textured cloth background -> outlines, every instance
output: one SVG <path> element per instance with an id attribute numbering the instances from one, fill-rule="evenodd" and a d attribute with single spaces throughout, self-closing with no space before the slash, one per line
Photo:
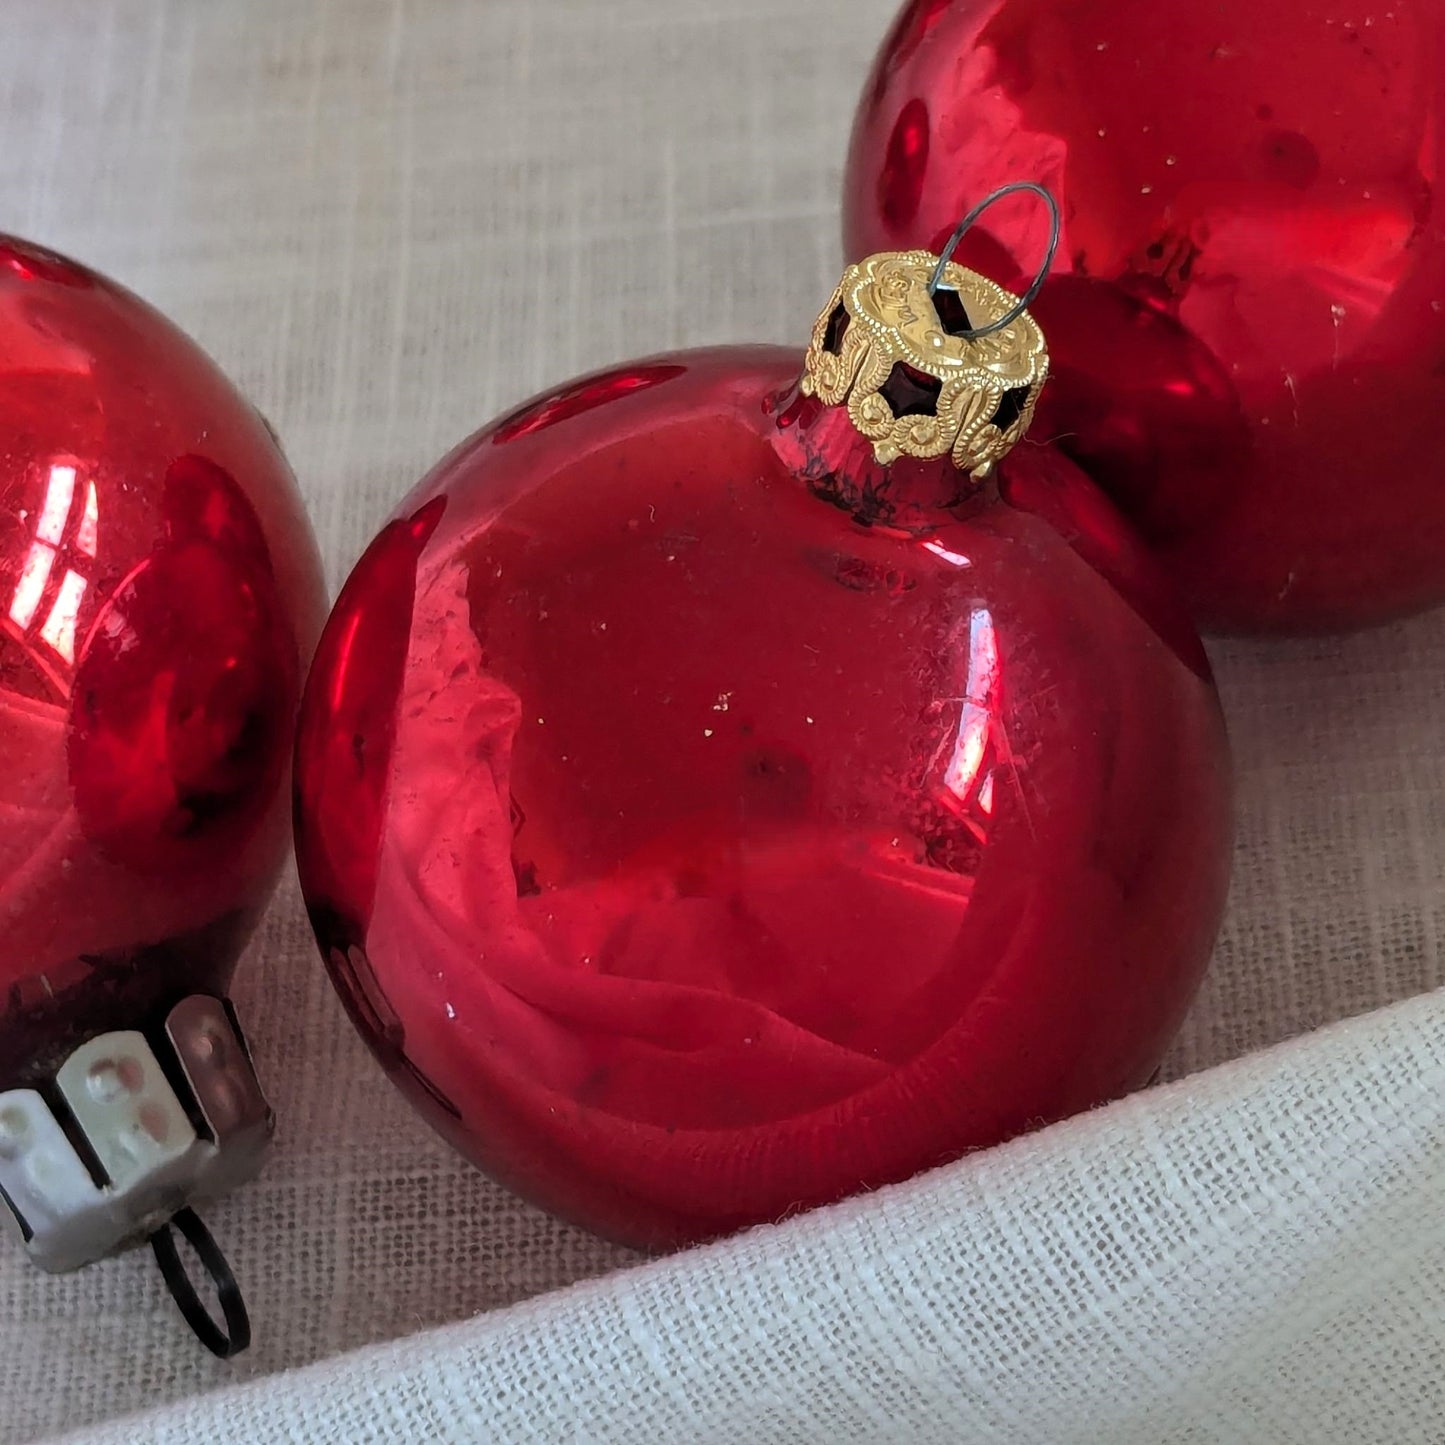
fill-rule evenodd
<path id="1" fill-rule="evenodd" d="M 15 1445 L 316 1361 L 336 1362 L 102 1437 L 170 1441 L 651 1441 L 1393 1442 L 1445 1440 L 1444 1000 L 1426 999 L 1209 1075 L 1198 1070 L 1440 985 L 1445 875 L 1445 616 L 1346 641 L 1214 647 L 1240 765 L 1241 826 L 1234 900 L 1215 969 L 1169 1065 L 1177 1084 L 868 1201 L 346 1361 L 340 1353 L 497 1310 L 633 1261 L 527 1208 L 467 1169 L 415 1122 L 355 1040 L 321 973 L 292 887 L 283 891 L 240 977 L 237 996 L 283 1121 L 279 1151 L 264 1181 L 213 1213 L 259 1326 L 256 1348 L 232 1367 L 206 1358 L 179 1324 L 145 1254 L 54 1280 L 0 1250 L 0 1445 Z M 87 260 L 143 293 L 199 338 L 275 422 L 297 467 L 335 586 L 397 497 L 445 450 L 505 405 L 581 370 L 666 347 L 749 339 L 798 343 L 838 274 L 837 187 L 853 101 L 891 0 L 0 0 L 0 225 Z"/>
<path id="2" fill-rule="evenodd" d="M 1338 1027 L 1329 1036 L 1229 1066 L 1199 1087 L 1180 1083 L 882 1194 L 676 1260 L 597 1282 L 519 1309 L 83 1437 L 91 1445 L 191 1445 L 225 1438 L 253 1445 L 411 1445 L 412 1441 L 694 1445 L 808 1441 L 825 1445 L 1079 1445 L 1238 1445 L 1242 1443 L 1440 1442 L 1445 1340 L 1445 1000 Z"/>

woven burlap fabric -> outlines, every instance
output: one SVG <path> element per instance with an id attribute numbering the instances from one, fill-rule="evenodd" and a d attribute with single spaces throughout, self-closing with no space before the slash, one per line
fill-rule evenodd
<path id="1" fill-rule="evenodd" d="M 1233 904 L 1215 968 L 1170 1062 L 1173 1086 L 895 1192 L 637 1274 L 629 1257 L 531 1211 L 471 1172 L 415 1122 L 351 1034 L 309 944 L 294 888 L 282 890 L 236 989 L 283 1121 L 278 1153 L 264 1181 L 213 1214 L 258 1321 L 257 1347 L 235 1366 L 216 1365 L 190 1342 L 143 1255 L 53 1280 L 0 1251 L 0 1445 L 16 1445 L 249 1381 L 252 1393 L 111 1432 L 107 1439 L 628 1441 L 1396 1441 L 1445 1439 L 1439 1202 L 1445 1003 L 1429 998 L 1213 1073 L 1221 1062 L 1440 986 L 1445 889 L 1445 617 L 1341 641 L 1215 647 L 1238 756 L 1242 818 Z M 0 225 L 82 257 L 146 294 L 202 340 L 276 423 L 299 473 L 335 586 L 398 496 L 436 457 L 505 404 L 580 370 L 668 346 L 746 339 L 799 343 L 838 272 L 837 188 L 852 102 L 892 0 L 2 0 L 0 21 Z M 439 1326 L 450 1332 L 348 1361 L 343 1353 Z"/>

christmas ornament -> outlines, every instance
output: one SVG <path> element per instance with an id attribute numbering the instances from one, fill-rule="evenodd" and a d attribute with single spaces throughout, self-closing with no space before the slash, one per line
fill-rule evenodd
<path id="1" fill-rule="evenodd" d="M 286 848 L 285 778 L 303 666 L 325 603 L 317 555 L 292 478 L 269 428 L 191 341 L 135 296 L 72 262 L 13 238 L 0 237 L 0 757 L 0 1214 L 42 1268 L 68 1270 L 152 1236 L 184 1309 L 198 1311 L 166 1226 L 175 1215 L 221 1283 L 231 1335 L 210 1328 L 209 1343 L 223 1353 L 244 1343 L 244 1316 L 188 1203 L 224 1192 L 256 1171 L 272 1122 L 224 992 L 238 956 L 275 882 Z"/>
<path id="2" fill-rule="evenodd" d="M 858 114 L 844 189 L 848 254 L 942 242 L 965 198 L 1005 177 L 1033 176 L 1061 196 L 1066 217 L 1062 256 L 1034 311 L 1049 336 L 1055 369 L 1038 426 L 1112 494 L 1181 582 L 1198 617 L 1217 628 L 1315 630 L 1376 623 L 1445 599 L 1445 493 L 1438 480 L 1445 428 L 1445 226 L 1434 195 L 1445 91 L 1445 9 L 1435 0 L 1409 0 L 1367 13 L 1292 0 L 1171 6 L 1148 0 L 915 0 L 905 6 L 879 56 Z M 1037 216 L 1019 204 L 999 207 L 970 237 L 963 257 L 1010 282 L 1037 248 Z"/>
<path id="3" fill-rule="evenodd" d="M 1056 451 L 1018 442 L 1048 369 L 1042 333 L 1009 293 L 973 272 L 922 253 L 878 255 L 849 270 L 806 354 L 745 346 L 662 356 L 571 384 L 475 434 L 424 479 L 367 550 L 336 603 L 306 691 L 297 756 L 297 856 L 317 938 L 356 1024 L 414 1104 L 467 1155 L 526 1196 L 601 1233 L 650 1248 L 701 1239 L 885 1183 L 1146 1083 L 1206 966 L 1224 895 L 1229 832 L 1226 748 L 1208 667 L 1183 612 L 1105 502 Z"/>

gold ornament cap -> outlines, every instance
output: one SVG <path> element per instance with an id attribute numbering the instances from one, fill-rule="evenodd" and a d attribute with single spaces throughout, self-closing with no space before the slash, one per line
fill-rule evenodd
<path id="1" fill-rule="evenodd" d="M 1059 213 L 1051 195 L 1033 183 L 1018 183 L 995 192 L 966 216 L 941 256 L 923 250 L 879 253 L 848 267 L 830 302 L 818 318 L 806 355 L 801 390 L 828 405 L 845 406 L 856 432 L 873 442 L 876 459 L 885 466 L 904 456 L 928 460 L 950 454 L 955 466 L 981 480 L 1028 431 L 1049 366 L 1047 344 L 1027 307 L 1042 286 L 1058 242 Z M 982 211 L 1002 196 L 1021 189 L 1037 193 L 1049 203 L 1054 221 L 1047 260 L 1027 294 L 1021 299 L 983 275 L 950 261 L 953 250 Z"/>

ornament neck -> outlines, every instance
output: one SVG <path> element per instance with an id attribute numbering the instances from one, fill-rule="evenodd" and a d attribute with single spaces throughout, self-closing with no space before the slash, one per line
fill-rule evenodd
<path id="1" fill-rule="evenodd" d="M 804 481 L 815 496 L 843 510 L 861 525 L 890 527 L 906 531 L 926 531 L 938 526 L 940 512 L 969 508 L 994 496 L 992 487 L 969 478 L 947 456 L 924 459 L 902 456 L 885 465 L 877 459 L 874 444 L 856 430 L 845 408 L 828 405 L 804 391 L 801 382 L 769 399 L 766 405 L 772 445 L 788 470 Z"/>

